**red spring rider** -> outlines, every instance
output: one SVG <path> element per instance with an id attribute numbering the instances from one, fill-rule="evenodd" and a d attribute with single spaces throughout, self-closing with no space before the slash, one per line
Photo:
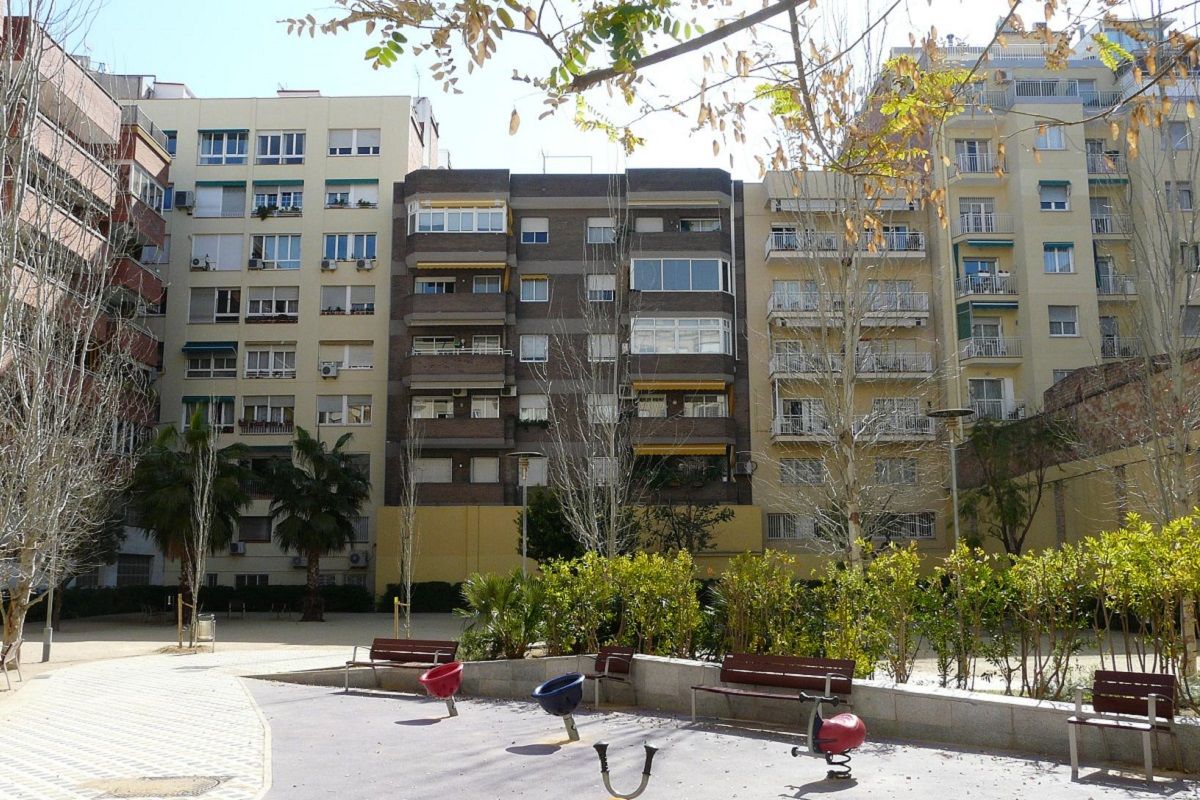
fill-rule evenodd
<path id="1" fill-rule="evenodd" d="M 801 698 L 814 704 L 808 727 L 808 753 L 815 756 L 824 756 L 826 763 L 833 767 L 827 773 L 827 779 L 851 779 L 850 753 L 865 741 L 867 730 L 863 721 L 854 714 L 842 713 L 827 719 L 822 717 L 821 705 L 826 702 L 836 707 L 842 700 L 835 696 L 814 696 L 801 692 Z M 792 756 L 798 756 L 807 751 L 799 747 L 792 747 Z"/>
<path id="2" fill-rule="evenodd" d="M 418 680 L 426 689 L 430 696 L 445 700 L 449 717 L 458 716 L 454 700 L 454 696 L 461 687 L 463 664 L 457 661 L 453 661 L 448 663 L 436 666 L 426 671 L 419 676 Z"/>

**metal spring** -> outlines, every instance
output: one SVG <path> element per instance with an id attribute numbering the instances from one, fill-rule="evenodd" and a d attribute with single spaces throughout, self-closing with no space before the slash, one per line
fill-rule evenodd
<path id="1" fill-rule="evenodd" d="M 825 756 L 826 763 L 832 767 L 827 773 L 827 779 L 836 779 L 847 780 L 851 778 L 851 767 L 849 766 L 851 759 L 850 753 L 826 753 Z"/>

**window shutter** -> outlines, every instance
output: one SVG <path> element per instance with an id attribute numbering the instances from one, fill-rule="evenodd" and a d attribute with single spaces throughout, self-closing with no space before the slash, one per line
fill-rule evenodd
<path id="1" fill-rule="evenodd" d="M 971 310 L 969 302 L 957 304 L 956 311 L 958 338 L 961 340 L 971 338 L 972 334 Z"/>
<path id="2" fill-rule="evenodd" d="M 215 289 L 207 288 L 195 288 L 191 289 L 189 308 L 189 322 L 195 323 L 212 322 L 215 312 Z"/>

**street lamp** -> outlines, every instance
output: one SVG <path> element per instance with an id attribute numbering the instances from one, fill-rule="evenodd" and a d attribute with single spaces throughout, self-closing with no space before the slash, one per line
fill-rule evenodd
<path id="1" fill-rule="evenodd" d="M 522 564 L 521 565 L 522 575 L 526 576 L 527 546 L 527 535 L 528 521 L 527 517 L 528 505 L 528 471 L 530 458 L 542 458 L 543 454 L 536 451 L 515 451 L 505 455 L 511 458 L 516 458 L 518 462 L 519 479 L 522 489 L 521 545 Z"/>
<path id="2" fill-rule="evenodd" d="M 957 549 L 960 539 L 956 454 L 953 430 L 948 427 L 950 478 L 954 542 L 954 548 Z M 928 418 L 949 420 L 958 419 L 974 414 L 973 409 L 948 407 L 950 408 L 930 409 L 925 413 Z"/>

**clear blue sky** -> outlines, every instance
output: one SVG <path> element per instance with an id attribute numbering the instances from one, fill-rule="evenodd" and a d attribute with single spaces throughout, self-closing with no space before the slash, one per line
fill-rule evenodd
<path id="1" fill-rule="evenodd" d="M 462 77 L 463 95 L 446 95 L 427 76 L 422 80 L 417 63 L 410 56 L 389 70 L 373 71 L 361 55 L 372 42 L 359 31 L 333 36 L 290 38 L 277 19 L 311 13 L 323 20 L 333 15 L 322 0 L 107 0 L 87 32 L 71 48 L 107 65 L 110 72 L 152 74 L 160 80 L 185 82 L 198 97 L 272 96 L 277 88 L 318 89 L 327 95 L 424 94 L 431 97 L 442 132 L 442 145 L 451 151 L 454 166 L 461 168 L 507 167 L 515 171 L 542 172 L 542 156 L 590 156 L 593 171 L 606 171 L 629 166 L 731 166 L 728 151 L 714 158 L 710 134 L 691 134 L 689 122 L 660 113 L 645 131 L 650 144 L 626 161 L 619 148 L 607 142 L 603 134 L 578 132 L 567 114 L 538 122 L 542 98 L 528 86 L 510 80 L 513 62 L 491 64 L 484 74 Z M 974 39 L 987 36 L 1005 0 L 935 0 L 931 9 L 924 0 L 914 0 L 912 17 L 896 21 L 894 38 L 903 44 L 908 29 L 926 29 L 932 20 L 939 20 L 939 30 Z M 754 179 L 758 172 L 753 156 L 769 151 L 762 137 L 770 130 L 764 118 L 746 146 L 734 151 L 734 170 L 741 178 Z M 683 69 L 654 76 L 661 83 L 685 88 L 694 84 L 692 75 Z M 515 106 L 524 121 L 516 137 L 508 134 L 509 116 Z M 549 171 L 561 171 L 564 164 L 585 172 L 589 162 L 551 160 Z"/>

